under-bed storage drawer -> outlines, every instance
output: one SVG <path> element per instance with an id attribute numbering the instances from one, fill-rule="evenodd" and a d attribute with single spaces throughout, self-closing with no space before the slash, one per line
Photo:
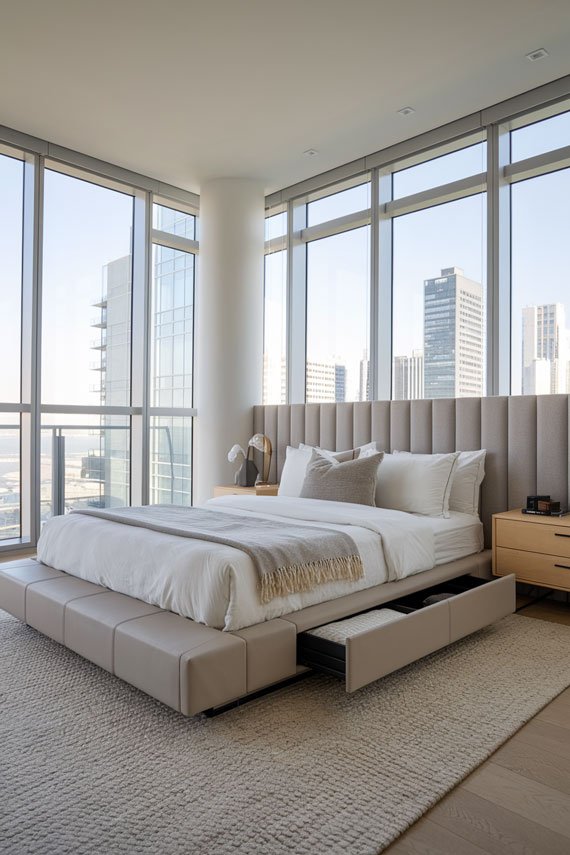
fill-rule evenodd
<path id="1" fill-rule="evenodd" d="M 347 692 L 352 692 L 459 639 L 488 625 L 514 611 L 516 590 L 514 574 L 491 582 L 469 576 L 451 581 L 384 604 L 380 607 L 357 616 L 303 633 L 298 636 L 298 663 L 345 679 Z M 453 595 L 429 605 L 423 605 L 426 598 L 443 594 Z"/>

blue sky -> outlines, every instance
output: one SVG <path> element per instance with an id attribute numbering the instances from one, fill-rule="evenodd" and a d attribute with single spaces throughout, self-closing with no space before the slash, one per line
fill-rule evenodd
<path id="1" fill-rule="evenodd" d="M 88 390 L 97 383 L 97 374 L 89 369 L 99 353 L 90 349 L 100 332 L 90 326 L 97 312 L 92 304 L 101 298 L 104 264 L 130 252 L 133 201 L 131 196 L 112 191 L 47 170 L 45 177 L 44 239 L 43 244 L 43 277 L 42 396 L 45 404 L 100 405 L 99 395 Z M 0 287 L 0 305 L 2 324 L 0 347 L 3 369 L 0 381 L 0 402 L 13 402 L 19 400 L 19 369 L 17 356 L 20 348 L 19 318 L 20 310 L 22 207 L 22 162 L 0 155 L 0 252 L 3 260 Z"/>

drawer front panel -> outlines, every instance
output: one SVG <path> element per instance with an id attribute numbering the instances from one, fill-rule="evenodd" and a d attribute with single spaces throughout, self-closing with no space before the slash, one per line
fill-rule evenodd
<path id="1" fill-rule="evenodd" d="M 448 644 L 450 639 L 449 630 L 449 606 L 447 600 L 420 610 L 399 619 L 347 639 L 346 648 L 346 691 L 352 692 Z"/>
<path id="2" fill-rule="evenodd" d="M 464 637 L 514 612 L 516 608 L 516 580 L 513 574 L 457 596 L 449 600 L 450 612 L 450 641 L 452 642 Z"/>
<path id="3" fill-rule="evenodd" d="M 514 572 L 517 578 L 522 581 L 563 590 L 570 590 L 570 559 L 564 556 L 555 556 L 498 547 L 496 551 L 496 565 L 494 569 L 495 575 L 506 575 Z"/>
<path id="4" fill-rule="evenodd" d="M 512 520 L 498 519 L 496 523 L 496 546 L 570 558 L 570 527 Z"/>

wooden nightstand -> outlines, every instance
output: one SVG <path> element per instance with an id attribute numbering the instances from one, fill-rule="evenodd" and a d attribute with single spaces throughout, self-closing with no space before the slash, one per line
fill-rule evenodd
<path id="1" fill-rule="evenodd" d="M 252 487 L 240 487 L 236 485 L 218 486 L 214 487 L 214 497 L 229 495 L 247 495 L 270 496 L 276 496 L 278 492 L 278 484 L 265 484 Z"/>
<path id="2" fill-rule="evenodd" d="M 517 580 L 526 583 L 564 591 L 570 591 L 570 516 L 554 517 L 524 514 L 519 509 L 493 515 L 493 574 L 500 576 L 515 573 Z"/>

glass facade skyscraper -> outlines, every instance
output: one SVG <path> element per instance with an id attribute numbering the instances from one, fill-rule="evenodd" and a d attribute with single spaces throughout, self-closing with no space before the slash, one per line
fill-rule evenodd
<path id="1" fill-rule="evenodd" d="M 569 334 L 566 328 L 565 306 L 561 303 L 525 306 L 522 310 L 522 394 L 548 394 L 567 393 L 569 386 L 570 375 L 569 366 Z"/>
<path id="2" fill-rule="evenodd" d="M 477 397 L 483 394 L 484 364 L 483 292 L 481 284 L 466 278 L 461 267 L 442 268 L 440 277 L 424 280 L 424 391 L 426 398 L 445 398 L 471 396 Z"/>

